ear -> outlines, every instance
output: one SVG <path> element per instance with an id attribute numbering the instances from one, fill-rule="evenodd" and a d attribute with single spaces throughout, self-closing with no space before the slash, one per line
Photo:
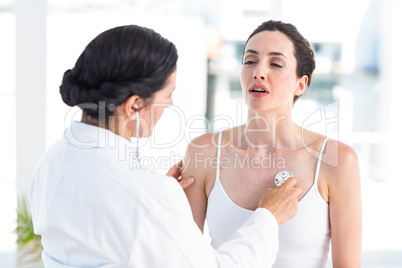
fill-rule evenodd
<path id="1" fill-rule="evenodd" d="M 296 90 L 295 89 L 294 94 L 295 96 L 299 96 L 302 95 L 305 91 L 307 86 L 308 80 L 308 78 L 305 74 L 302 78 L 298 79 L 298 84 Z"/>
<path id="2" fill-rule="evenodd" d="M 137 95 L 132 95 L 121 104 L 122 108 L 123 111 L 126 116 L 130 116 L 134 114 L 136 112 L 134 111 L 139 111 L 144 106 L 144 102 L 142 98 L 141 98 Z"/>

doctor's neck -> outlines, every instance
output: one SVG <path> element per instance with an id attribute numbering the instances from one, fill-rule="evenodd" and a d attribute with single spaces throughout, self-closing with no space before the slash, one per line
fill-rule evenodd
<path id="1" fill-rule="evenodd" d="M 83 112 L 82 115 L 81 122 L 84 123 L 94 126 L 106 129 L 114 133 L 127 139 L 128 140 L 132 137 L 131 132 L 127 131 L 127 122 L 131 122 L 124 120 L 124 118 L 121 120 L 118 119 L 122 119 L 118 116 L 108 116 L 110 120 L 98 120 L 98 119 Z"/>
<path id="2" fill-rule="evenodd" d="M 113 124 L 109 124 L 109 121 L 105 120 L 99 120 L 83 112 L 82 114 L 81 121 L 83 123 L 84 123 L 98 127 L 104 128 L 113 132 L 115 132 L 114 126 L 111 130 L 109 127 L 114 125 Z"/>

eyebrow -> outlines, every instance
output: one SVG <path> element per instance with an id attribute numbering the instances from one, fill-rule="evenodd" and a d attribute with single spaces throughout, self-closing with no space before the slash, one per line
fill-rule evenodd
<path id="1" fill-rule="evenodd" d="M 282 56 L 286 58 L 287 60 L 287 58 L 283 53 L 279 52 L 271 52 L 267 55 L 274 56 Z M 250 53 L 258 55 L 260 54 L 256 51 L 251 49 L 250 49 L 246 51 L 245 50 L 245 55 L 246 53 Z"/>

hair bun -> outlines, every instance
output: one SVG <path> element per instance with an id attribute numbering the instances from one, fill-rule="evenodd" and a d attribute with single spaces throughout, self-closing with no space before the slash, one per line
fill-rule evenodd
<path id="1" fill-rule="evenodd" d="M 62 83 L 60 86 L 60 92 L 63 102 L 67 104 L 69 106 L 75 106 L 79 104 L 80 102 L 80 88 L 77 82 L 72 73 L 72 72 L 71 68 L 65 72 L 63 76 Z"/>

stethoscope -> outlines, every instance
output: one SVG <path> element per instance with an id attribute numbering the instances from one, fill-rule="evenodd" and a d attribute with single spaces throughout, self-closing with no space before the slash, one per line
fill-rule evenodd
<path id="1" fill-rule="evenodd" d="M 135 103 L 133 106 L 134 110 L 135 108 L 136 127 L 136 155 L 138 162 L 140 162 L 139 153 L 139 133 L 140 121 L 138 109 L 138 104 Z"/>
<path id="2" fill-rule="evenodd" d="M 274 180 L 275 185 L 278 187 L 284 183 L 287 179 L 295 176 L 292 173 L 292 172 L 284 170 L 285 171 L 281 171 L 276 174 Z"/>

